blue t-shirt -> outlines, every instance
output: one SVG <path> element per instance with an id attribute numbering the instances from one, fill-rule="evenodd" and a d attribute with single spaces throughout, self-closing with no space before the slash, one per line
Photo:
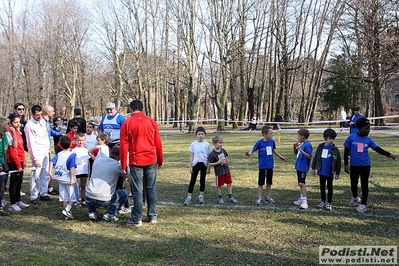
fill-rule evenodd
<path id="1" fill-rule="evenodd" d="M 319 172 L 316 174 L 329 177 L 333 177 L 332 168 L 332 153 L 333 145 L 330 145 L 328 146 L 324 144 L 321 156 L 321 169 L 317 171 Z"/>
<path id="2" fill-rule="evenodd" d="M 273 152 L 276 148 L 276 146 L 274 140 L 265 141 L 264 139 L 259 139 L 255 144 L 252 150 L 254 151 L 258 151 L 258 168 L 261 169 L 270 169 L 274 168 L 274 161 Z"/>
<path id="3" fill-rule="evenodd" d="M 350 165 L 355 166 L 367 166 L 371 164 L 370 158 L 368 152 L 368 148 L 374 149 L 379 146 L 368 136 L 360 136 L 357 134 L 350 134 L 344 143 L 344 147 L 350 149 Z"/>
<path id="4" fill-rule="evenodd" d="M 355 123 L 351 125 L 350 128 L 350 134 L 354 134 L 358 132 L 358 129 L 356 127 L 356 123 L 357 119 L 360 119 L 358 118 L 363 117 L 363 115 L 359 113 L 360 114 L 354 115 L 352 116 L 351 121 L 351 122 Z"/>
<path id="5" fill-rule="evenodd" d="M 310 162 L 311 160 L 306 158 L 302 153 L 303 152 L 298 151 L 297 157 L 295 165 L 295 169 L 298 171 L 305 172 L 306 174 L 309 170 L 310 166 Z M 303 151 L 311 156 L 312 156 L 312 146 L 310 142 L 308 141 L 307 141 L 303 143 L 301 147 Z"/>

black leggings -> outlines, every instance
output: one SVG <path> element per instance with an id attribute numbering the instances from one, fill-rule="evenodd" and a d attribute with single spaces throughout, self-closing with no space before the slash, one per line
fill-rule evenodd
<path id="1" fill-rule="evenodd" d="M 9 189 L 10 201 L 10 205 L 20 201 L 20 194 L 23 177 L 23 172 L 15 172 L 10 174 L 10 182 Z M 13 163 L 9 163 L 10 169 L 11 170 L 18 170 L 17 166 Z"/>
<path id="2" fill-rule="evenodd" d="M 352 195 L 354 198 L 358 197 L 358 185 L 359 175 L 360 177 L 361 186 L 362 192 L 362 204 L 366 205 L 368 197 L 369 190 L 368 188 L 368 184 L 370 173 L 370 165 L 366 166 L 350 166 L 350 171 L 351 187 Z"/>
<path id="3" fill-rule="evenodd" d="M 191 178 L 190 183 L 188 189 L 188 193 L 192 193 L 194 189 L 194 185 L 195 185 L 198 174 L 199 172 L 200 174 L 200 192 L 204 192 L 205 190 L 205 182 L 207 166 L 203 163 L 202 162 L 198 162 L 194 167 L 193 165 L 193 171 L 191 175 Z"/>
<path id="4" fill-rule="evenodd" d="M 327 183 L 328 195 L 328 200 L 327 202 L 331 204 L 332 203 L 333 189 L 333 182 L 334 178 L 333 177 L 329 177 L 322 175 L 320 175 L 319 177 L 320 182 L 320 186 L 321 200 L 325 202 L 326 200 L 326 190 L 325 192 L 326 187 L 326 183 Z"/>

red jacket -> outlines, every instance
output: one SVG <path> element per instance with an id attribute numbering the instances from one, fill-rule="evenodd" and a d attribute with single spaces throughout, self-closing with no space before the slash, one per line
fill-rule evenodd
<path id="1" fill-rule="evenodd" d="M 76 135 L 70 132 L 69 132 L 65 135 L 68 136 L 71 140 L 71 144 L 70 148 L 71 150 L 78 146 L 75 136 Z M 63 149 L 61 146 L 60 142 L 58 142 L 57 145 L 58 148 Z"/>
<path id="2" fill-rule="evenodd" d="M 122 125 L 120 135 L 120 159 L 122 170 L 127 170 L 127 157 L 129 153 L 129 164 L 137 166 L 147 166 L 156 163 L 163 164 L 163 156 L 162 145 L 159 131 L 155 121 L 141 112 L 134 112 Z"/>
<path id="3" fill-rule="evenodd" d="M 7 151 L 7 162 L 9 163 L 13 163 L 18 167 L 16 168 L 21 168 L 21 162 L 24 163 L 26 162 L 25 158 L 24 143 L 20 131 L 16 129 L 15 131 L 16 133 L 17 144 L 18 144 L 17 148 L 13 148 L 10 144 Z M 9 132 L 12 136 L 13 134 L 10 130 Z"/>

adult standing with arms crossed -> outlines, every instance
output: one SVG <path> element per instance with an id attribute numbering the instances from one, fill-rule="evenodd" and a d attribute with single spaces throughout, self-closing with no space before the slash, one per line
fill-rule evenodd
<path id="1" fill-rule="evenodd" d="M 120 133 L 121 127 L 125 119 L 123 116 L 116 111 L 114 103 L 111 102 L 106 104 L 106 110 L 107 114 L 103 116 L 99 126 L 100 133 L 104 133 L 108 136 L 109 140 L 108 144 L 109 148 L 112 148 L 120 138 Z"/>
<path id="2" fill-rule="evenodd" d="M 33 204 L 43 204 L 38 200 L 49 200 L 48 191 L 48 181 L 49 177 L 48 170 L 49 162 L 50 140 L 48 135 L 46 121 L 42 117 L 42 109 L 40 105 L 35 105 L 31 108 L 32 118 L 27 123 L 24 129 L 26 137 L 27 146 L 33 166 L 36 170 L 32 170 L 30 178 L 30 202 Z"/>
<path id="3" fill-rule="evenodd" d="M 126 224 L 132 226 L 141 226 L 143 213 L 143 183 L 144 183 L 147 196 L 147 215 L 150 223 L 157 223 L 157 215 L 156 204 L 157 200 L 156 187 L 157 169 L 161 168 L 163 163 L 163 157 L 162 144 L 159 131 L 156 122 L 149 117 L 143 114 L 143 103 L 138 100 L 134 100 L 130 103 L 131 117 L 126 120 L 122 125 L 120 137 L 120 158 L 122 170 L 127 171 L 127 157 L 129 153 L 129 162 L 131 181 L 131 186 L 133 193 L 133 202 L 134 206 L 131 213 L 131 219 L 126 220 Z"/>

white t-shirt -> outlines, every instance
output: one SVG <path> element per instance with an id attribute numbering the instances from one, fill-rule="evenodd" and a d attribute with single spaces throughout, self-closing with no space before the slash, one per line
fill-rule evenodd
<path id="1" fill-rule="evenodd" d="M 89 150 L 95 146 L 97 145 L 97 137 L 93 132 L 91 135 L 85 134 L 86 138 L 85 145 L 85 147 Z"/>
<path id="2" fill-rule="evenodd" d="M 96 156 L 96 159 L 99 158 L 109 157 L 109 147 L 106 145 L 100 145 L 100 150 L 99 148 L 98 152 Z"/>
<path id="3" fill-rule="evenodd" d="M 77 166 L 75 171 L 75 175 L 77 175 L 88 174 L 89 170 L 89 159 L 90 157 L 88 153 L 88 149 L 84 147 L 80 148 L 81 147 L 77 147 L 73 149 L 72 152 L 76 154 L 76 164 Z"/>
<path id="4" fill-rule="evenodd" d="M 205 141 L 203 142 L 202 142 L 195 141 L 191 143 L 188 150 L 194 154 L 194 156 L 192 166 L 194 166 L 199 162 L 203 162 L 207 167 L 208 163 L 208 156 L 211 152 L 212 150 L 209 143 Z"/>

